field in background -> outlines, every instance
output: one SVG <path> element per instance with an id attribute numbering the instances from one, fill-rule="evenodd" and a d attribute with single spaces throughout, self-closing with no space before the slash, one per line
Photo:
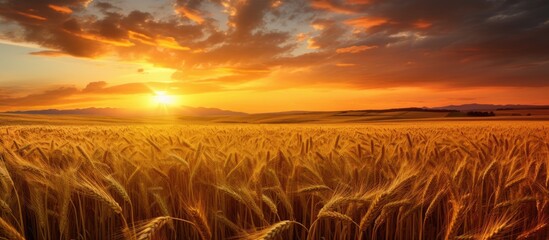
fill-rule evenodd
<path id="1" fill-rule="evenodd" d="M 437 121 L 486 121 L 549 121 L 549 109 L 523 109 L 521 110 L 499 110 L 493 111 L 496 116 L 492 117 L 467 117 L 467 112 L 452 112 L 441 110 L 422 111 L 382 110 L 338 111 L 314 112 L 292 112 L 270 113 L 248 114 L 228 116 L 205 115 L 199 116 L 168 116 L 155 115 L 137 116 L 125 115 L 105 117 L 104 115 L 64 115 L 56 114 L 48 115 L 26 114 L 12 114 L 0 113 L 0 125 L 17 125 L 42 124 L 65 125 L 100 124 L 106 125 L 115 124 L 201 124 L 223 123 L 286 124 L 309 123 L 322 124 L 361 123 L 414 122 Z"/>
<path id="2" fill-rule="evenodd" d="M 39 116 L 2 115 L 1 119 L 6 126 L 0 126 L 0 236 L 9 239 L 319 239 L 474 239 L 549 239 L 549 129 L 546 121 L 457 121 L 395 122 L 371 124 L 298 124 L 286 125 L 208 124 L 158 125 L 133 122 L 127 119 L 72 117 L 49 119 Z M 170 123 L 173 119 L 162 119 L 154 123 Z M 71 126 L 66 123 L 94 125 Z"/>

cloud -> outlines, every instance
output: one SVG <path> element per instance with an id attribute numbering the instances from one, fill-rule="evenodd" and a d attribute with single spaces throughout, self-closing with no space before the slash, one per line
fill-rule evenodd
<path id="1" fill-rule="evenodd" d="M 298 0 L 294 1 L 248 0 L 176 1 L 172 8 L 159 14 L 153 11 L 124 9 L 105 1 L 96 1 L 89 5 L 89 0 L 5 0 L 0 3 L 0 15 L 5 22 L 18 27 L 0 26 L 0 33 L 9 41 L 37 44 L 49 50 L 30 53 L 41 57 L 68 56 L 95 58 L 107 56 L 127 61 L 145 61 L 161 67 L 170 68 L 176 72 L 172 77 L 173 83 L 165 84 L 156 82 L 109 86 L 104 83 L 93 83 L 77 94 L 142 94 L 155 87 L 171 87 L 192 93 L 240 89 L 246 84 L 267 88 L 304 87 L 308 85 L 362 89 L 401 86 L 452 88 L 487 86 L 516 86 L 535 87 L 548 85 L 549 37 L 549 2 L 541 0 L 522 1 L 430 0 Z"/>
<path id="2" fill-rule="evenodd" d="M 229 18 L 229 24 L 234 27 L 234 37 L 240 40 L 245 37 L 250 36 L 251 32 L 264 24 L 264 17 L 267 10 L 271 9 L 274 1 L 270 0 L 255 0 L 253 1 L 233 1 L 236 3 L 229 6 L 229 11 L 233 11 Z"/>
<path id="3" fill-rule="evenodd" d="M 156 45 L 159 47 L 177 50 L 181 50 L 186 51 L 191 49 L 188 47 L 182 46 L 177 42 L 175 38 L 171 37 L 157 37 L 156 41 Z"/>
<path id="4" fill-rule="evenodd" d="M 319 30 L 320 34 L 316 36 L 311 38 L 310 43 L 309 41 L 310 48 L 315 49 L 324 49 L 329 48 L 331 49 L 341 44 L 340 38 L 346 33 L 346 29 L 339 23 L 333 20 L 321 19 L 316 19 L 312 24 L 315 28 Z"/>
<path id="5" fill-rule="evenodd" d="M 53 10 L 63 14 L 71 14 L 73 11 L 69 7 L 56 5 L 54 4 L 48 4 L 48 7 Z"/>
<path id="6" fill-rule="evenodd" d="M 432 25 L 432 23 L 421 19 L 418 20 L 413 23 L 413 26 L 418 29 L 426 29 L 431 27 Z"/>
<path id="7" fill-rule="evenodd" d="M 121 9 L 112 4 L 107 2 L 99 1 L 94 1 L 94 7 L 98 8 L 101 12 L 106 13 L 110 11 L 116 10 L 120 10 Z"/>
<path id="8" fill-rule="evenodd" d="M 312 0 L 311 2 L 311 6 L 316 9 L 318 9 L 332 12 L 346 14 L 351 14 L 355 13 L 352 8 L 349 8 L 340 3 L 336 1 L 328 0 Z"/>
<path id="9" fill-rule="evenodd" d="M 151 51 L 162 51 L 162 49 L 169 49 L 178 51 L 190 49 L 183 42 L 192 43 L 193 39 L 201 37 L 203 29 L 173 21 L 156 20 L 149 12 L 132 11 L 126 14 L 118 12 L 118 8 L 109 3 L 99 2 L 93 5 L 101 10 L 103 15 L 96 15 L 86 7 L 87 1 L 70 0 L 56 1 L 18 1 L 10 0 L 0 4 L 0 16 L 6 20 L 20 25 L 24 31 L 11 31 L 10 35 L 13 41 L 24 41 L 39 44 L 46 48 L 57 50 L 74 56 L 94 58 L 105 55 L 123 55 L 130 54 L 136 57 L 145 56 Z M 143 38 L 137 37 L 149 36 L 153 40 L 147 45 Z M 184 40 L 180 37 L 185 36 Z"/>
<path id="10" fill-rule="evenodd" d="M 176 12 L 189 19 L 193 21 L 198 24 L 202 24 L 205 20 L 198 11 L 188 8 L 184 6 L 178 6 L 175 10 Z"/>
<path id="11" fill-rule="evenodd" d="M 39 51 L 28 53 L 31 55 L 39 56 L 54 57 L 66 56 L 68 55 L 61 51 L 49 50 L 42 50 L 44 51 Z"/>
<path id="12" fill-rule="evenodd" d="M 357 18 L 351 19 L 345 21 L 345 24 L 350 25 L 357 28 L 361 28 L 368 29 L 374 27 L 383 25 L 389 22 L 390 21 L 386 18 L 380 17 L 361 17 Z"/>
<path id="13" fill-rule="evenodd" d="M 372 49 L 377 48 L 377 46 L 359 45 L 361 46 L 353 46 L 342 48 L 338 48 L 336 51 L 336 53 L 357 53 Z"/>
<path id="14" fill-rule="evenodd" d="M 136 94 L 153 93 L 153 90 L 144 83 L 130 83 L 112 86 L 108 86 L 108 84 L 102 80 L 98 82 L 92 82 L 87 85 L 82 91 L 82 93 L 91 94 L 98 94 L 102 95 L 109 94 L 125 95 L 130 94 Z"/>
<path id="15" fill-rule="evenodd" d="M 34 93 L 26 94 L 24 89 L 19 93 L 12 91 L 0 91 L 0 109 L 23 107 L 28 107 L 59 106 L 76 103 L 80 103 L 94 101 L 98 99 L 111 98 L 114 96 L 131 96 L 147 94 L 151 95 L 160 90 L 167 91 L 173 95 L 186 95 L 203 93 L 207 92 L 224 91 L 223 87 L 211 82 L 216 82 L 213 80 L 208 80 L 201 82 L 150 82 L 142 83 L 140 82 L 115 85 L 110 85 L 104 81 L 90 82 L 84 88 L 80 89 L 73 86 L 67 86 L 51 88 L 40 92 Z"/>
<path id="16" fill-rule="evenodd" d="M 66 98 L 71 96 L 78 92 L 78 89 L 71 87 L 62 87 L 57 89 L 49 90 L 45 91 L 41 93 L 30 94 L 25 96 L 17 97 L 0 96 L 0 106 L 45 106 L 62 103 Z"/>
<path id="17" fill-rule="evenodd" d="M 200 75 L 201 70 L 187 71 L 179 71 L 173 74 L 172 78 L 188 84 L 204 85 L 205 84 L 218 87 L 209 87 L 212 89 L 220 90 L 227 86 L 231 86 L 262 79 L 267 77 L 271 74 L 272 70 L 268 68 L 259 66 L 248 66 L 246 67 L 230 67 L 211 69 L 210 72 L 215 74 L 214 76 L 208 75 Z"/>
<path id="18" fill-rule="evenodd" d="M 335 65 L 338 67 L 353 67 L 357 65 L 353 63 L 352 63 L 336 63 Z"/>
<path id="19" fill-rule="evenodd" d="M 46 21 L 47 19 L 47 18 L 42 16 L 27 12 L 19 11 L 14 11 L 13 13 L 20 15 L 24 17 L 26 17 L 32 20 Z"/>

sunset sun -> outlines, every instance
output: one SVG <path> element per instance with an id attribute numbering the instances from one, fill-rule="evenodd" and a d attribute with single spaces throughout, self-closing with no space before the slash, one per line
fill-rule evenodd
<path id="1" fill-rule="evenodd" d="M 173 97 L 173 96 L 168 95 L 168 93 L 164 91 L 157 91 L 154 96 L 153 98 L 153 102 L 156 104 L 165 106 L 170 105 L 172 105 L 175 101 Z"/>

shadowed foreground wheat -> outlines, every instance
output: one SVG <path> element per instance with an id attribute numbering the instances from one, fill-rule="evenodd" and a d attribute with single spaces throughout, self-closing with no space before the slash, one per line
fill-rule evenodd
<path id="1" fill-rule="evenodd" d="M 542 123 L 508 123 L 480 122 L 476 123 L 399 124 L 387 125 L 287 125 L 275 126 L 241 125 L 131 126 L 6 126 L 0 128 L 0 238 L 17 239 L 319 239 L 453 239 L 549 239 L 549 129 Z"/>

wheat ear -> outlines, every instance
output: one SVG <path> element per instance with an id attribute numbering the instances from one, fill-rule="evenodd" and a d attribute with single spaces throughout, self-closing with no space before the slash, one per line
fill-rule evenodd
<path id="1" fill-rule="evenodd" d="M 6 238 L 12 240 L 25 240 L 25 238 L 11 225 L 4 220 L 5 219 L 0 218 L 0 231 L 4 233 Z"/>

